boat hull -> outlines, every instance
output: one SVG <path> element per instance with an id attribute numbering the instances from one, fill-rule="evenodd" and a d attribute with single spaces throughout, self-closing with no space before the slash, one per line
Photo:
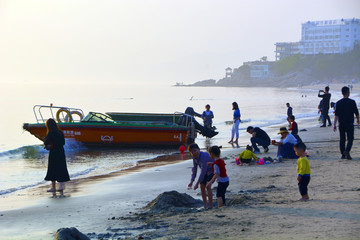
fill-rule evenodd
<path id="1" fill-rule="evenodd" d="M 180 126 L 142 126 L 130 125 L 126 126 L 115 124 L 99 124 L 83 123 L 58 123 L 59 128 L 64 132 L 65 138 L 75 140 L 86 145 L 99 146 L 178 146 L 186 144 L 187 139 L 188 129 Z M 39 139 L 43 141 L 45 140 L 46 132 L 46 128 L 45 124 L 31 124 L 25 123 L 23 128 Z"/>

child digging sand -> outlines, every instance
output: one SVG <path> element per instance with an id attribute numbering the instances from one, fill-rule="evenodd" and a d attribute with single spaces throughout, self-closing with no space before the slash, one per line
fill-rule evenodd
<path id="1" fill-rule="evenodd" d="M 213 163 L 209 162 L 207 164 L 212 167 L 214 175 L 212 179 L 207 183 L 206 187 L 211 187 L 211 186 L 216 179 L 218 183 L 217 192 L 216 197 L 217 195 L 217 202 L 218 208 L 219 208 L 225 205 L 225 196 L 226 190 L 229 185 L 229 178 L 226 172 L 225 164 L 224 160 L 220 158 L 220 151 L 221 145 L 220 147 L 216 146 L 213 146 L 208 149 L 211 158 L 215 160 Z"/>
<path id="2" fill-rule="evenodd" d="M 252 151 L 252 146 L 248 145 L 247 146 L 245 151 L 241 152 L 238 158 L 238 162 L 239 160 L 240 164 L 239 163 L 240 167 L 243 163 L 247 163 L 249 167 L 252 159 L 253 157 L 254 161 L 257 161 L 257 157 L 255 155 Z"/>
<path id="3" fill-rule="evenodd" d="M 300 142 L 295 145 L 294 148 L 296 155 L 300 157 L 298 158 L 297 163 L 297 170 L 298 178 L 297 176 L 299 190 L 302 197 L 298 200 L 300 201 L 304 201 L 309 200 L 308 189 L 308 185 L 310 181 L 310 175 L 311 173 L 308 158 L 307 160 L 306 150 L 306 146 L 304 143 Z"/>

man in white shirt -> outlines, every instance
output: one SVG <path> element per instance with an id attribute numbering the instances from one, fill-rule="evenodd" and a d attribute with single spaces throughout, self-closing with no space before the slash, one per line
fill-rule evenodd
<path id="1" fill-rule="evenodd" d="M 287 158 L 295 159 L 298 157 L 297 156 L 294 150 L 294 145 L 297 144 L 297 139 L 290 133 L 288 131 L 286 127 L 281 127 L 279 132 L 277 133 L 282 135 L 280 141 L 272 140 L 272 145 L 278 146 L 278 150 L 277 155 L 278 159 Z"/>

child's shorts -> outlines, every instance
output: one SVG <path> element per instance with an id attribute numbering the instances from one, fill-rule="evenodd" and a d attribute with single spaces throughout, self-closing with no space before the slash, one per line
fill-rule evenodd
<path id="1" fill-rule="evenodd" d="M 200 183 L 206 185 L 207 183 L 208 182 L 213 178 L 214 174 L 212 173 L 206 173 L 206 174 L 203 179 Z"/>
<path id="2" fill-rule="evenodd" d="M 241 158 L 241 162 L 244 163 L 250 163 L 252 159 L 245 159 Z"/>
<path id="3" fill-rule="evenodd" d="M 299 190 L 301 195 L 303 196 L 307 194 L 308 192 L 308 187 L 307 187 L 310 181 L 310 176 L 302 176 L 301 180 L 302 181 L 298 183 Z"/>

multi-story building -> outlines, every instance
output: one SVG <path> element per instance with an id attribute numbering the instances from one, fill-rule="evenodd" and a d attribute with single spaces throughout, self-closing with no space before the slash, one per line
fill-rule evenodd
<path id="1" fill-rule="evenodd" d="M 276 49 L 275 54 L 276 52 L 275 58 L 276 56 L 276 61 L 280 60 L 287 56 L 292 56 L 290 55 L 298 54 L 300 50 L 299 49 L 299 42 L 279 42 L 274 45 L 276 45 Z"/>
<path id="2" fill-rule="evenodd" d="M 303 55 L 329 54 L 336 53 L 344 53 L 352 50 L 356 44 L 360 44 L 360 19 L 351 19 L 332 20 L 316 21 L 309 21 L 302 24 L 302 30 L 301 41 L 297 43 L 276 43 L 276 60 L 282 59 L 283 57 L 299 53 Z M 296 46 L 293 49 L 292 46 Z"/>

